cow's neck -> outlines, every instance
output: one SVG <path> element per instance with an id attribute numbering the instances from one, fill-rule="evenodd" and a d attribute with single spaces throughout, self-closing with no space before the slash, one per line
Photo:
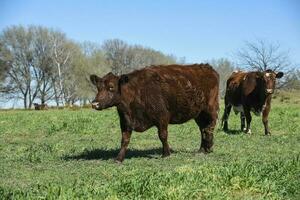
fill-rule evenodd
<path id="1" fill-rule="evenodd" d="M 265 89 L 261 87 L 257 90 L 259 91 L 257 95 L 257 109 L 262 110 L 263 110 L 264 107 L 269 98 L 271 98 L 271 94 L 267 94 L 265 93 Z"/>

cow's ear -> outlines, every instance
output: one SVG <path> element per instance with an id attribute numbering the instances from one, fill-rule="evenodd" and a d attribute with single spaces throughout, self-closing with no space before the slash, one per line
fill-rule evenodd
<path id="1" fill-rule="evenodd" d="M 100 78 L 96 75 L 92 74 L 94 75 L 90 75 L 90 80 L 94 85 L 98 85 L 97 84 Z"/>
<path id="2" fill-rule="evenodd" d="M 128 75 L 121 75 L 119 81 L 119 83 L 120 85 L 128 83 L 129 79 Z"/>
<path id="3" fill-rule="evenodd" d="M 280 79 L 281 78 L 283 77 L 284 73 L 283 72 L 280 72 L 276 73 L 276 78 Z"/>

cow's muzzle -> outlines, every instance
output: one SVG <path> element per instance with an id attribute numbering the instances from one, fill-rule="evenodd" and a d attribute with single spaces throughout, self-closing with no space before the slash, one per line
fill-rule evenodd
<path id="1" fill-rule="evenodd" d="M 273 94 L 273 91 L 275 90 L 271 89 L 266 89 L 266 93 L 269 94 Z"/>
<path id="2" fill-rule="evenodd" d="M 99 102 L 97 102 L 93 101 L 92 104 L 92 108 L 98 110 L 102 109 L 100 107 L 100 106 Z"/>

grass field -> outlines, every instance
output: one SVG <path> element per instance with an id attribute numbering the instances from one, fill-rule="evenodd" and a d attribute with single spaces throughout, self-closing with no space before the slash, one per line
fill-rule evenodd
<path id="1" fill-rule="evenodd" d="M 169 158 L 161 158 L 161 145 L 155 128 L 143 133 L 134 133 L 124 163 L 120 165 L 114 163 L 113 159 L 118 153 L 120 141 L 120 135 L 118 117 L 114 108 L 99 112 L 88 109 L 84 109 L 76 111 L 66 110 L 31 111 L 0 111 L 0 199 L 7 199 L 300 199 L 300 104 L 294 103 L 282 103 L 276 98 L 272 105 L 272 110 L 269 120 L 273 136 L 264 136 L 261 118 L 254 116 L 252 126 L 252 135 L 246 135 L 238 131 L 234 131 L 230 134 L 226 134 L 218 128 L 215 132 L 215 139 L 214 152 L 208 155 L 198 154 L 199 144 L 199 130 L 193 121 L 180 125 L 169 125 L 169 142 L 173 152 Z M 239 117 L 232 114 L 229 123 L 229 129 L 239 130 Z M 220 115 L 224 112 L 221 108 Z"/>

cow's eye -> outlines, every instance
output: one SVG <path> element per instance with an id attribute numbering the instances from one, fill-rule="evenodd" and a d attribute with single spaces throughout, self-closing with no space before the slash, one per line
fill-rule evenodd
<path id="1" fill-rule="evenodd" d="M 109 91 L 114 91 L 114 87 L 113 86 L 109 86 Z"/>

